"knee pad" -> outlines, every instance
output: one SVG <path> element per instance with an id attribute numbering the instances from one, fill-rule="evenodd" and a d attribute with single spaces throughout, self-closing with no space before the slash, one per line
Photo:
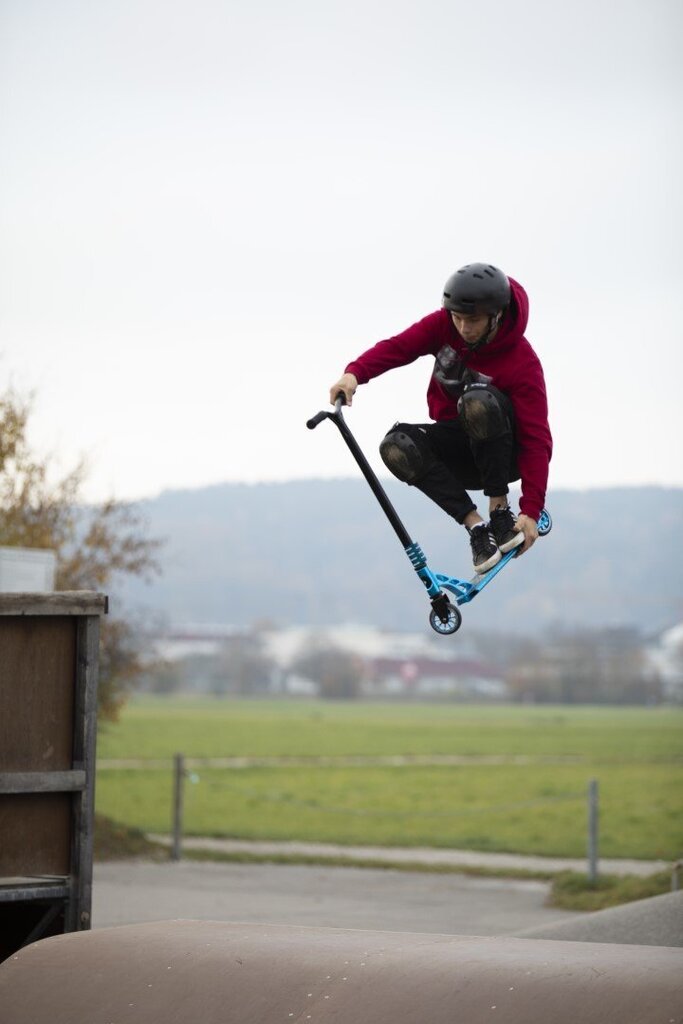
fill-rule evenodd
<path id="1" fill-rule="evenodd" d="M 396 423 L 381 442 L 379 449 L 382 460 L 393 475 L 403 482 L 412 483 L 419 479 L 433 465 L 434 457 L 423 434 L 418 427 L 408 424 Z"/>
<path id="2" fill-rule="evenodd" d="M 509 428 L 510 424 L 508 416 L 500 396 L 496 391 L 484 384 L 475 383 L 466 386 L 465 390 L 458 402 L 458 412 L 464 428 L 469 437 L 475 440 L 481 441 L 502 436 Z"/>

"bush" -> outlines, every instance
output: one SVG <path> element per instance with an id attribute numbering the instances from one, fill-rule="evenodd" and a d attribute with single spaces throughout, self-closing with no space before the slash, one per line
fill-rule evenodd
<path id="1" fill-rule="evenodd" d="M 585 874 L 567 871 L 556 875 L 553 881 L 548 902 L 553 907 L 571 910 L 595 911 L 622 904 L 662 894 L 671 891 L 671 876 L 669 872 L 662 872 L 644 877 L 631 875 L 627 876 L 601 875 L 594 884 Z"/>

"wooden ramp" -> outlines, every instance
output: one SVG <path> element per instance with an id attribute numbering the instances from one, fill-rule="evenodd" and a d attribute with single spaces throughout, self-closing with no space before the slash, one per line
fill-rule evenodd
<path id="1" fill-rule="evenodd" d="M 297 1024 L 558 1024 L 678 1024 L 683 1014 L 683 955 L 680 949 L 507 938 L 489 938 L 308 928 L 180 920 L 82 932 L 45 939 L 23 949 L 0 966 L 0 1018 L 8 1024 Z"/>

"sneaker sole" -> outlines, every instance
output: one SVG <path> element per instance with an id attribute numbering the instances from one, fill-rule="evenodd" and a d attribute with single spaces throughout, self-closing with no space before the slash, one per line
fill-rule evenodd
<path id="1" fill-rule="evenodd" d="M 499 550 L 504 553 L 506 553 L 523 544 L 524 540 L 524 536 L 522 532 L 518 532 L 513 539 L 510 540 L 499 546 Z"/>
<path id="2" fill-rule="evenodd" d="M 484 574 L 496 565 L 500 561 L 502 557 L 500 549 L 498 549 L 487 561 L 478 565 L 474 565 L 474 569 L 477 574 Z"/>

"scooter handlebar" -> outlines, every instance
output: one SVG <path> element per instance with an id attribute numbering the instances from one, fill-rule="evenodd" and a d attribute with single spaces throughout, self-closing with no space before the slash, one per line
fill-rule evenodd
<path id="1" fill-rule="evenodd" d="M 339 414 L 342 406 L 346 405 L 346 400 L 344 395 L 341 391 L 336 395 L 335 406 L 335 413 L 331 413 L 325 410 L 321 411 L 307 421 L 306 425 L 309 429 L 313 429 L 326 418 L 332 418 L 335 414 Z"/>
<path id="2" fill-rule="evenodd" d="M 306 424 L 307 428 L 312 430 L 320 423 L 332 414 L 324 410 L 319 412 L 314 416 L 307 421 Z"/>

